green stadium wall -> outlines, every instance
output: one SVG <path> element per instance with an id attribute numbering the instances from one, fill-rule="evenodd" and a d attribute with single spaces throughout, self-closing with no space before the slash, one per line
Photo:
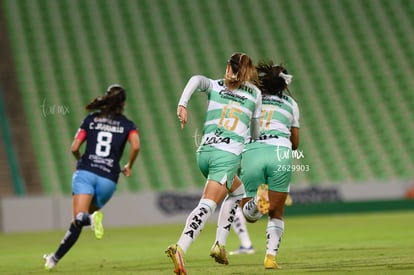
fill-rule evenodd
<path id="1" fill-rule="evenodd" d="M 205 181 L 198 169 L 195 158 L 196 143 L 202 127 L 206 97 L 195 93 L 189 106 L 189 122 L 182 131 L 176 118 L 176 104 L 187 81 L 193 74 L 201 74 L 213 78 L 223 77 L 226 59 L 235 51 L 247 52 L 255 61 L 270 59 L 283 63 L 295 77 L 290 88 L 298 102 L 301 113 L 301 158 L 295 159 L 296 164 L 309 167 L 309 171 L 294 172 L 292 190 L 340 190 L 347 186 L 366 191 L 367 199 L 371 198 L 366 186 L 378 189 L 389 186 L 399 192 L 395 196 L 402 198 L 413 181 L 414 161 L 414 77 L 414 16 L 414 0 L 347 0 L 308 0 L 260 0 L 198 0 L 87 0 L 2 0 L 2 9 L 5 14 L 25 114 L 30 128 L 28 134 L 34 148 L 44 194 L 50 196 L 71 195 L 71 177 L 75 164 L 69 150 L 72 139 L 85 113 L 84 106 L 97 95 L 103 94 L 108 84 L 119 83 L 126 88 L 128 95 L 126 114 L 135 121 L 140 131 L 142 148 L 131 178 L 121 178 L 118 192 L 122 194 L 147 192 L 192 191 L 201 190 Z M 389 187 L 384 189 L 384 198 L 387 198 Z"/>

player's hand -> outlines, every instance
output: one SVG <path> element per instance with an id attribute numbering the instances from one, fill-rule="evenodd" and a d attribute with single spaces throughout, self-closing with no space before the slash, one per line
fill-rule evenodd
<path id="1" fill-rule="evenodd" d="M 185 124 L 186 124 L 187 120 L 187 111 L 186 107 L 185 107 L 181 105 L 179 105 L 177 109 L 177 115 L 181 125 L 181 129 L 183 129 Z"/>
<path id="2" fill-rule="evenodd" d="M 122 172 L 125 176 L 129 177 L 131 174 L 131 170 L 128 164 L 126 164 L 123 169 Z"/>

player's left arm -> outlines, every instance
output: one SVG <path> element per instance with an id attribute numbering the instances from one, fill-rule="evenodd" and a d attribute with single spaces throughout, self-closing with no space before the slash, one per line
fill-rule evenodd
<path id="1" fill-rule="evenodd" d="M 293 106 L 292 104 L 293 110 L 293 121 L 291 127 L 291 134 L 290 138 L 292 145 L 292 150 L 294 150 L 298 149 L 299 145 L 299 129 L 300 125 L 299 118 L 300 117 L 299 108 L 296 102 L 293 102 Z"/>
<path id="2" fill-rule="evenodd" d="M 299 146 L 299 128 L 295 127 L 292 127 L 291 130 L 291 134 L 290 138 L 292 145 L 292 150 L 297 150 Z"/>
<path id="3" fill-rule="evenodd" d="M 140 149 L 140 141 L 139 134 L 137 130 L 132 130 L 129 135 L 128 140 L 130 144 L 130 151 L 128 163 L 124 166 L 123 172 L 125 176 L 130 176 L 132 167 L 135 161 L 138 156 Z"/>

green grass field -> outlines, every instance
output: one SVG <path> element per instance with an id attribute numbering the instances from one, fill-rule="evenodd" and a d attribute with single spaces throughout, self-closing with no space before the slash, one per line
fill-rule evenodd
<path id="1" fill-rule="evenodd" d="M 323 274 L 414 274 L 414 211 L 386 212 L 354 214 L 302 216 L 285 217 L 285 232 L 277 262 L 282 266 L 283 270 L 263 270 L 263 260 L 265 249 L 265 219 L 249 226 L 249 230 L 256 249 L 256 254 L 229 256 L 230 264 L 226 266 L 217 264 L 209 256 L 209 250 L 214 241 L 215 223 L 208 224 L 195 243 L 191 246 L 185 259 L 187 271 L 191 274 L 302 274 L 306 273 Z M 166 247 L 177 240 L 183 225 L 173 225 L 130 228 L 106 228 L 104 239 L 100 241 L 96 240 L 89 229 L 85 229 L 78 242 L 51 273 L 60 274 L 174 274 L 171 260 L 163 253 Z M 54 251 L 65 232 L 61 231 L 0 235 L 0 274 L 49 274 L 43 268 L 42 254 Z M 227 251 L 236 249 L 240 243 L 232 231 L 227 244 Z"/>

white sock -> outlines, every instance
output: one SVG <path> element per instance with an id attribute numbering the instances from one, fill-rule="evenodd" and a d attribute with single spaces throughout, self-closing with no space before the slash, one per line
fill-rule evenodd
<path id="1" fill-rule="evenodd" d="M 246 219 L 253 222 L 256 221 L 263 216 L 258 210 L 257 207 L 256 203 L 254 199 L 251 199 L 245 204 L 242 210 L 244 215 Z"/>
<path id="2" fill-rule="evenodd" d="M 247 228 L 246 221 L 240 207 L 238 207 L 236 212 L 235 219 L 232 226 L 240 241 L 242 247 L 249 248 L 253 245 L 252 244 Z"/>
<path id="3" fill-rule="evenodd" d="M 280 245 L 281 240 L 284 230 L 284 221 L 279 219 L 270 219 L 269 217 L 266 233 L 267 237 L 266 254 L 268 254 L 276 256 L 277 253 Z"/>
<path id="4" fill-rule="evenodd" d="M 208 219 L 216 209 L 217 205 L 213 200 L 205 199 L 201 199 L 199 203 L 195 209 L 190 213 L 186 221 L 186 224 L 182 233 L 177 243 L 182 249 L 185 254 L 191 244 L 198 236 L 205 225 L 205 224 Z"/>
<path id="5" fill-rule="evenodd" d="M 216 241 L 221 245 L 225 246 L 232 225 L 235 219 L 236 211 L 241 199 L 244 194 L 244 186 L 242 185 L 235 190 L 227 195 L 220 208 L 216 233 Z"/>

